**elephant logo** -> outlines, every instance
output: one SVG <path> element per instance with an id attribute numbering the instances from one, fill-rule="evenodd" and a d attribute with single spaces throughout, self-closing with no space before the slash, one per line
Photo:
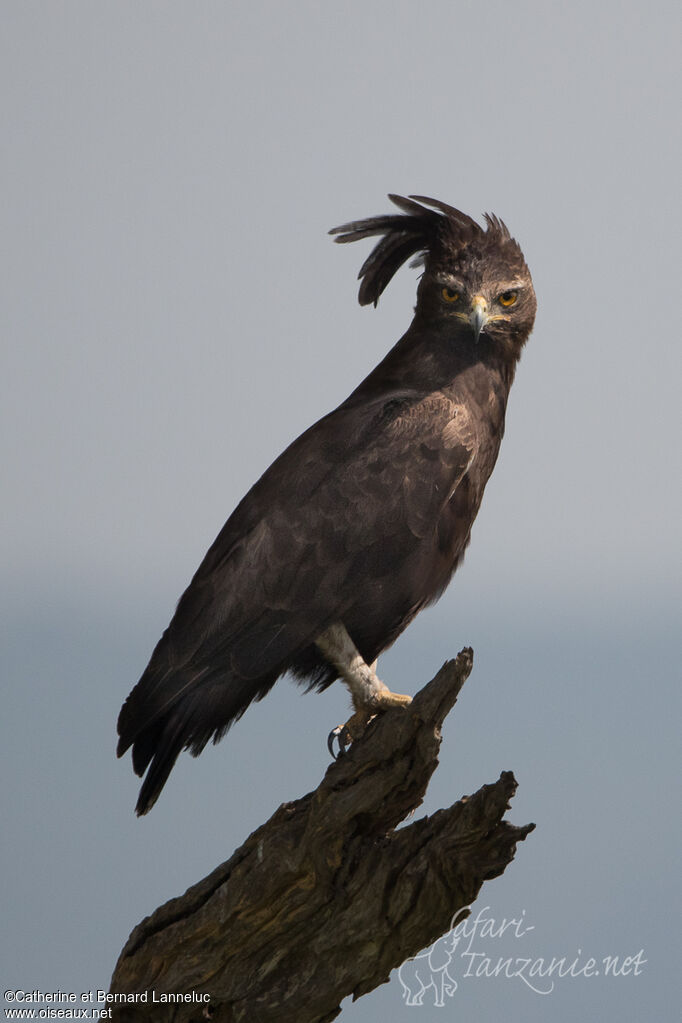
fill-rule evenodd
<path id="1" fill-rule="evenodd" d="M 403 991 L 406 1006 L 422 1006 L 425 994 L 433 988 L 434 1007 L 443 1007 L 445 1003 L 445 996 L 451 997 L 457 989 L 457 982 L 448 971 L 460 939 L 452 930 L 435 941 L 431 946 L 405 961 L 398 970 L 398 975 Z"/>

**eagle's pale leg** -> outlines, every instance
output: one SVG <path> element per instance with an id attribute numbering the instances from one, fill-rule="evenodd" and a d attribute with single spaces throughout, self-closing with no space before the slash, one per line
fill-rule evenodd
<path id="1" fill-rule="evenodd" d="M 330 627 L 316 639 L 316 646 L 337 670 L 350 690 L 355 712 L 345 724 L 333 730 L 328 739 L 328 746 L 333 757 L 333 739 L 338 738 L 340 752 L 344 752 L 347 745 L 363 733 L 368 723 L 377 711 L 399 706 L 407 706 L 411 701 L 411 696 L 393 693 L 376 675 L 376 660 L 370 667 L 363 659 L 344 626 L 340 622 Z"/>

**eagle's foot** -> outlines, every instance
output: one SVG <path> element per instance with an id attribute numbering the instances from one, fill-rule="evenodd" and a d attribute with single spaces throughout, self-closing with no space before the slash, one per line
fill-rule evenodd
<path id="1" fill-rule="evenodd" d="M 387 688 L 382 688 L 377 692 L 373 698 L 373 706 L 379 709 L 383 710 L 395 707 L 405 707 L 412 703 L 412 697 L 405 694 L 394 693 Z"/>
<path id="2" fill-rule="evenodd" d="M 362 708 L 354 713 L 346 723 L 338 726 L 331 731 L 328 737 L 327 743 L 330 754 L 335 760 L 346 753 L 349 746 L 363 735 L 369 722 L 374 716 L 373 711 L 366 708 Z M 334 740 L 338 742 L 338 754 L 334 749 Z"/>
<path id="3" fill-rule="evenodd" d="M 387 688 L 383 688 L 373 696 L 371 707 L 363 707 L 357 710 L 345 724 L 338 726 L 330 732 L 327 742 L 329 753 L 335 760 L 346 753 L 349 746 L 363 735 L 370 721 L 376 716 L 376 712 L 396 707 L 406 707 L 413 701 L 411 696 L 392 692 Z M 338 754 L 334 748 L 335 739 L 338 745 Z"/>
<path id="4" fill-rule="evenodd" d="M 338 622 L 331 625 L 315 639 L 315 644 L 328 662 L 335 668 L 350 690 L 355 712 L 345 724 L 332 730 L 328 738 L 328 748 L 333 759 L 345 753 L 349 745 L 363 734 L 370 720 L 380 711 L 395 707 L 405 707 L 411 703 L 411 696 L 393 693 L 376 675 L 376 659 L 371 665 L 365 662 L 342 622 Z M 339 753 L 334 752 L 335 739 L 338 743 Z"/>

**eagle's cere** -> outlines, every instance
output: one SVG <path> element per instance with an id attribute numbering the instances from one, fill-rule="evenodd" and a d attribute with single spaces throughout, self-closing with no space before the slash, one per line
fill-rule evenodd
<path id="1" fill-rule="evenodd" d="M 485 214 L 485 227 L 445 203 L 426 198 L 389 196 L 402 212 L 361 220 L 333 229 L 339 243 L 381 236 L 360 270 L 360 304 L 375 303 L 399 267 L 415 255 L 424 263 L 412 325 L 385 358 L 338 408 L 307 430 L 276 459 L 233 512 L 203 560 L 141 678 L 122 707 L 118 723 L 120 756 L 131 746 L 134 770 L 144 777 L 136 812 L 145 814 L 156 801 L 181 750 L 199 754 L 210 738 L 217 742 L 253 700 L 261 699 L 285 671 L 320 690 L 340 676 L 351 689 L 355 713 L 337 736 L 343 749 L 378 709 L 409 704 L 409 697 L 392 693 L 376 676 L 374 663 L 422 608 L 438 599 L 461 560 L 502 440 L 507 399 L 521 350 L 533 327 L 537 301 L 522 251 L 498 217 Z"/>

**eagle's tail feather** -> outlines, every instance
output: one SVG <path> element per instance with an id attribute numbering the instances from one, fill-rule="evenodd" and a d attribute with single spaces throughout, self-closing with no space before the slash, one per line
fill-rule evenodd
<path id="1" fill-rule="evenodd" d="M 135 812 L 140 816 L 146 814 L 154 805 L 182 749 L 188 749 L 193 756 L 198 756 L 211 738 L 216 742 L 242 714 L 253 700 L 259 700 L 269 691 L 276 680 L 278 672 L 253 680 L 219 677 L 213 677 L 188 690 L 180 687 L 180 695 L 165 704 L 163 711 L 155 715 L 139 704 L 141 694 L 137 693 L 138 728 L 129 711 L 124 716 L 125 730 L 120 729 L 119 756 L 132 745 L 133 767 L 137 775 L 142 776 L 147 772 L 139 794 Z"/>
<path id="2" fill-rule="evenodd" d="M 167 728 L 174 723 L 170 721 L 161 730 L 155 729 L 156 735 L 155 748 L 151 758 L 151 762 L 141 787 L 135 811 L 138 816 L 144 815 L 152 808 L 161 792 L 177 759 L 185 744 L 185 740 L 181 728 L 175 723 L 175 727 Z M 136 773 L 141 774 L 145 772 L 138 770 L 136 762 L 137 741 L 133 751 L 133 761 Z M 145 737 L 144 733 L 140 741 L 144 741 Z"/>

